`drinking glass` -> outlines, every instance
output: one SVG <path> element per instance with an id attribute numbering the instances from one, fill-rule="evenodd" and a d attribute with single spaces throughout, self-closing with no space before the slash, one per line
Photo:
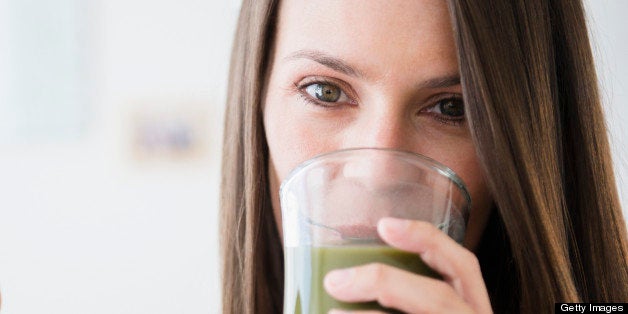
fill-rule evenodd
<path id="1" fill-rule="evenodd" d="M 438 278 L 438 274 L 425 265 L 417 254 L 402 251 L 387 245 L 379 237 L 376 227 L 379 220 L 384 217 L 392 217 L 430 222 L 459 243 L 463 241 L 471 200 L 464 183 L 454 172 L 445 166 L 427 157 L 413 153 L 381 148 L 354 148 L 322 154 L 301 164 L 282 183 L 280 190 L 285 261 L 284 313 L 314 314 L 325 313 L 332 308 L 346 310 L 376 310 L 391 311 L 374 302 L 348 303 L 337 301 L 327 294 L 323 286 L 323 278 L 330 270 L 356 266 L 376 262 L 386 264 L 418 274 Z"/>

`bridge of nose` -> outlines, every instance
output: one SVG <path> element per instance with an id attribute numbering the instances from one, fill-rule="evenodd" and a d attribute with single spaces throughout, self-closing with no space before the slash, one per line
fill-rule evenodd
<path id="1" fill-rule="evenodd" d="M 344 133 L 342 148 L 369 147 L 384 148 L 421 153 L 421 146 L 426 143 L 422 140 L 417 127 L 417 116 L 416 109 L 412 108 L 407 104 L 398 100 L 383 100 L 368 104 L 363 104 L 357 117 L 353 120 Z"/>

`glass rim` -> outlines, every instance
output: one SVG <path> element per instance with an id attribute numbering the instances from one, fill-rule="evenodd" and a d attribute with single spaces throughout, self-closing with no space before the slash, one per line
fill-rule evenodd
<path id="1" fill-rule="evenodd" d="M 306 168 L 310 167 L 331 155 L 333 156 L 355 151 L 379 151 L 403 155 L 416 159 L 417 159 L 430 168 L 447 178 L 457 186 L 460 192 L 466 201 L 466 206 L 460 210 L 464 216 L 467 216 L 471 207 L 471 198 L 464 182 L 452 169 L 437 161 L 429 157 L 413 152 L 389 148 L 365 147 L 357 147 L 355 148 L 348 148 L 322 153 L 315 156 L 301 163 L 291 170 L 280 186 L 279 193 L 280 199 L 283 194 L 282 192 L 286 186 L 295 178 L 297 174 Z"/>

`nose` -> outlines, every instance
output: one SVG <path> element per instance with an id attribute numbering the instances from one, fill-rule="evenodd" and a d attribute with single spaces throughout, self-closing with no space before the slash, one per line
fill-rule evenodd
<path id="1" fill-rule="evenodd" d="M 388 106 L 369 112 L 365 112 L 352 126 L 345 139 L 345 148 L 365 147 L 389 149 L 419 153 L 423 152 L 420 136 L 413 125 L 413 120 L 409 113 L 388 104 Z M 370 189 L 383 191 L 400 188 L 400 182 L 412 182 L 416 173 L 408 164 L 400 161 L 396 155 L 375 153 L 364 157 L 345 168 L 344 176 L 357 178 Z"/>
<path id="2" fill-rule="evenodd" d="M 410 114 L 389 104 L 382 104 L 379 108 L 365 109 L 361 115 L 353 124 L 345 139 L 345 148 L 358 147 L 364 147 L 383 148 L 417 152 L 421 149 L 417 146 L 416 131 L 412 124 L 412 118 Z"/>

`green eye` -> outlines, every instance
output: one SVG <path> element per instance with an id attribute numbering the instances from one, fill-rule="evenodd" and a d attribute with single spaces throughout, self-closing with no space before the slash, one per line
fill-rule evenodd
<path id="1" fill-rule="evenodd" d="M 437 106 L 440 113 L 446 116 L 453 117 L 461 117 L 465 115 L 464 104 L 461 99 L 457 99 L 451 98 L 453 99 L 446 99 L 439 102 Z"/>
<path id="2" fill-rule="evenodd" d="M 306 87 L 306 92 L 310 95 L 317 98 L 319 100 L 325 102 L 335 102 L 339 100 L 343 93 L 341 89 L 334 85 L 322 83 L 315 83 Z"/>

